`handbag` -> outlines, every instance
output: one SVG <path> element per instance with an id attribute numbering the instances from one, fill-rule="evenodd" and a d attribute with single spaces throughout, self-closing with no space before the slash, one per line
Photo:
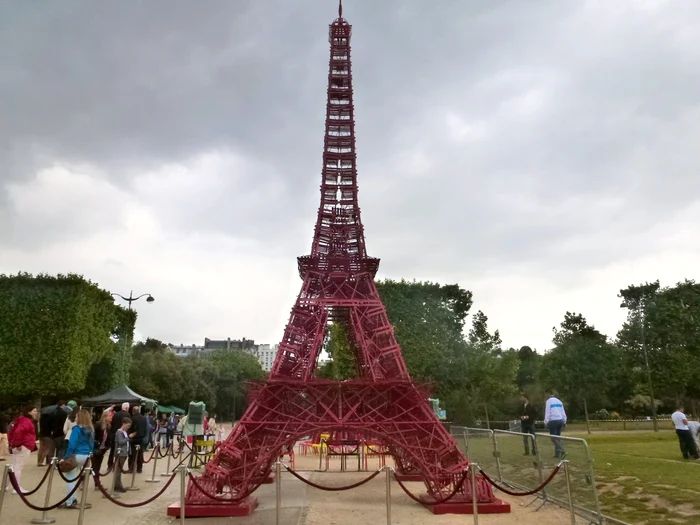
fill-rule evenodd
<path id="1" fill-rule="evenodd" d="M 75 454 L 69 457 L 64 459 L 58 463 L 58 467 L 61 472 L 70 472 L 78 467 L 77 458 Z"/>

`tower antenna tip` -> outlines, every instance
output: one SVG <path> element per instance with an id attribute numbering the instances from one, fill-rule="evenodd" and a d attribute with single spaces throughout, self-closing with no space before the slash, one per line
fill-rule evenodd
<path id="1" fill-rule="evenodd" d="M 338 12 L 339 14 L 339 18 L 342 18 L 342 0 L 339 0 L 339 8 Z"/>

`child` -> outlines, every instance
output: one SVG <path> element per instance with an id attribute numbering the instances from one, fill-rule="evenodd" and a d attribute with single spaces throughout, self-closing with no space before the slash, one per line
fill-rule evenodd
<path id="1" fill-rule="evenodd" d="M 130 453 L 130 440 L 128 432 L 132 422 L 130 418 L 125 417 L 120 428 L 115 435 L 115 453 L 117 460 L 114 470 L 115 479 L 114 486 L 116 492 L 127 492 L 123 486 L 121 480 L 122 469 Z"/>

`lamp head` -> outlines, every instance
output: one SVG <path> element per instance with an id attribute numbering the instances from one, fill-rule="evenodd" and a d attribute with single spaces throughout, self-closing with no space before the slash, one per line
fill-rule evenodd
<path id="1" fill-rule="evenodd" d="M 146 299 L 147 302 L 150 303 L 154 302 L 155 300 L 153 296 L 152 295 L 148 295 L 148 297 Z"/>

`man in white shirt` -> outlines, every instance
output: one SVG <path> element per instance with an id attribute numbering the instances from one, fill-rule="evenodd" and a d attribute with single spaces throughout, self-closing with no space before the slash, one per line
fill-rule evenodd
<path id="1" fill-rule="evenodd" d="M 565 410 L 562 401 L 555 397 L 553 392 L 548 392 L 549 397 L 546 402 L 544 421 L 546 427 L 552 436 L 560 436 L 562 431 L 566 424 L 567 418 Z M 560 459 L 564 457 L 566 453 L 562 440 L 557 437 L 552 437 L 552 441 L 554 445 L 555 453 L 555 457 Z"/>
<path id="2" fill-rule="evenodd" d="M 689 427 L 687 418 L 684 412 L 684 407 L 680 405 L 671 417 L 673 423 L 678 437 L 681 451 L 684 459 L 698 459 L 698 452 L 695 441 Z"/>

